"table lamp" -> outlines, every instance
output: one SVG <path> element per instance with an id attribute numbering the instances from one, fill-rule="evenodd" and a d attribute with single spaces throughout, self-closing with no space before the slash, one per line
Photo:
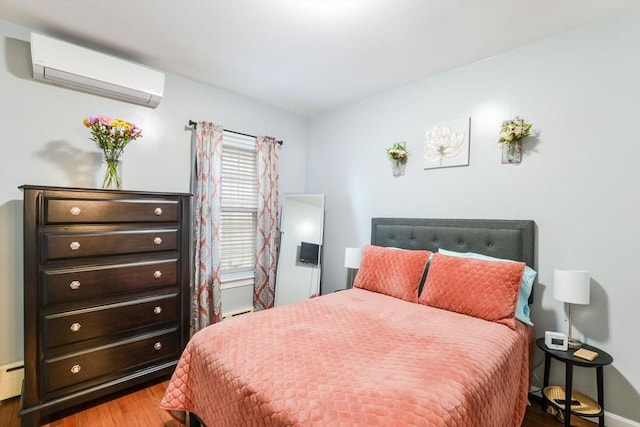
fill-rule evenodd
<path id="1" fill-rule="evenodd" d="M 361 260 L 362 252 L 362 248 L 345 248 L 345 254 L 344 265 L 348 270 L 348 279 L 347 288 L 352 288 L 355 275 L 355 271 L 359 268 Z"/>
<path id="2" fill-rule="evenodd" d="M 564 270 L 554 269 L 554 299 L 568 304 L 568 320 L 569 324 L 568 335 L 568 348 L 579 348 L 582 346 L 581 342 L 572 338 L 572 323 L 571 304 L 589 304 L 590 300 L 590 276 L 588 271 Z"/>

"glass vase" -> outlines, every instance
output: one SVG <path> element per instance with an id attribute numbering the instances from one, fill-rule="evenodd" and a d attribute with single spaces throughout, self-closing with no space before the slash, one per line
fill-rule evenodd
<path id="1" fill-rule="evenodd" d="M 102 189 L 107 189 L 118 190 L 122 189 L 121 166 L 121 162 L 119 158 L 117 159 L 105 159 L 106 169 L 102 185 Z"/>
<path id="2" fill-rule="evenodd" d="M 516 164 L 521 163 L 522 159 L 522 142 L 516 142 L 512 143 L 502 143 L 502 164 Z"/>
<path id="3" fill-rule="evenodd" d="M 406 161 L 396 160 L 392 160 L 392 172 L 394 177 L 404 176 L 405 172 Z"/>

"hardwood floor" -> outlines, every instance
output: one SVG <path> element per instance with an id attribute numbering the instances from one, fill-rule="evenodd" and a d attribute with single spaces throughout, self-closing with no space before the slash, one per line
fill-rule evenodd
<path id="1" fill-rule="evenodd" d="M 43 424 L 42 427 L 110 427 L 114 426 L 141 427 L 177 427 L 181 425 L 177 422 L 165 411 L 158 407 L 169 381 L 165 381 L 125 394 L 120 394 L 115 398 L 93 402 L 91 406 L 82 406 L 69 411 L 58 414 L 55 419 L 51 419 L 48 423 Z M 0 427 L 21 427 L 20 421 L 17 414 L 19 410 L 20 398 L 13 398 L 2 402 L 0 406 Z"/>
<path id="2" fill-rule="evenodd" d="M 43 427 L 109 427 L 116 426 L 139 427 L 176 427 L 181 426 L 163 410 L 158 407 L 169 381 L 165 381 L 107 400 L 101 401 L 90 406 L 82 407 L 72 412 L 62 413 L 56 418 L 43 425 Z M 543 412 L 538 406 L 529 406 L 522 427 L 563 427 L 553 416 Z M 19 398 L 14 398 L 1 402 L 0 407 L 0 427 L 20 427 L 20 422 L 17 414 L 19 409 Z M 594 426 L 595 424 L 579 419 L 572 425 L 581 426 Z"/>

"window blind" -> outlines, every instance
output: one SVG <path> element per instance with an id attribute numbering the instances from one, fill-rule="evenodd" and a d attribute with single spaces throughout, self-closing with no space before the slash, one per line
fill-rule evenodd
<path id="1" fill-rule="evenodd" d="M 255 139 L 225 133 L 223 139 L 221 189 L 221 206 L 222 214 L 220 231 L 222 256 L 221 261 L 221 274 L 226 277 L 233 276 L 253 275 L 255 260 L 257 220 L 258 187 L 257 178 L 257 159 Z"/>

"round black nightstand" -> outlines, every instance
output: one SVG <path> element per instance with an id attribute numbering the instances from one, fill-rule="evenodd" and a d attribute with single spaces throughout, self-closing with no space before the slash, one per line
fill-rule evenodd
<path id="1" fill-rule="evenodd" d="M 613 362 L 613 357 L 601 349 L 585 344 L 581 347 L 599 354 L 593 361 L 586 360 L 576 357 L 572 354 L 578 349 L 570 349 L 566 351 L 549 349 L 546 345 L 544 338 L 538 338 L 536 342 L 537 347 L 544 351 L 545 355 L 545 359 L 543 389 L 543 400 L 560 409 L 564 410 L 567 405 L 571 410 L 572 404 L 566 405 L 559 404 L 554 401 L 547 398 L 544 391 L 549 385 L 550 362 L 552 358 L 565 363 L 565 396 L 573 396 L 572 384 L 573 370 L 574 365 L 583 367 L 596 368 L 597 384 L 597 403 L 599 406 L 598 410 L 594 412 L 581 412 L 573 410 L 565 411 L 564 417 L 566 427 L 570 427 L 570 416 L 568 412 L 587 417 L 599 417 L 599 426 L 604 427 L 604 404 L 603 381 L 603 367 Z"/>

